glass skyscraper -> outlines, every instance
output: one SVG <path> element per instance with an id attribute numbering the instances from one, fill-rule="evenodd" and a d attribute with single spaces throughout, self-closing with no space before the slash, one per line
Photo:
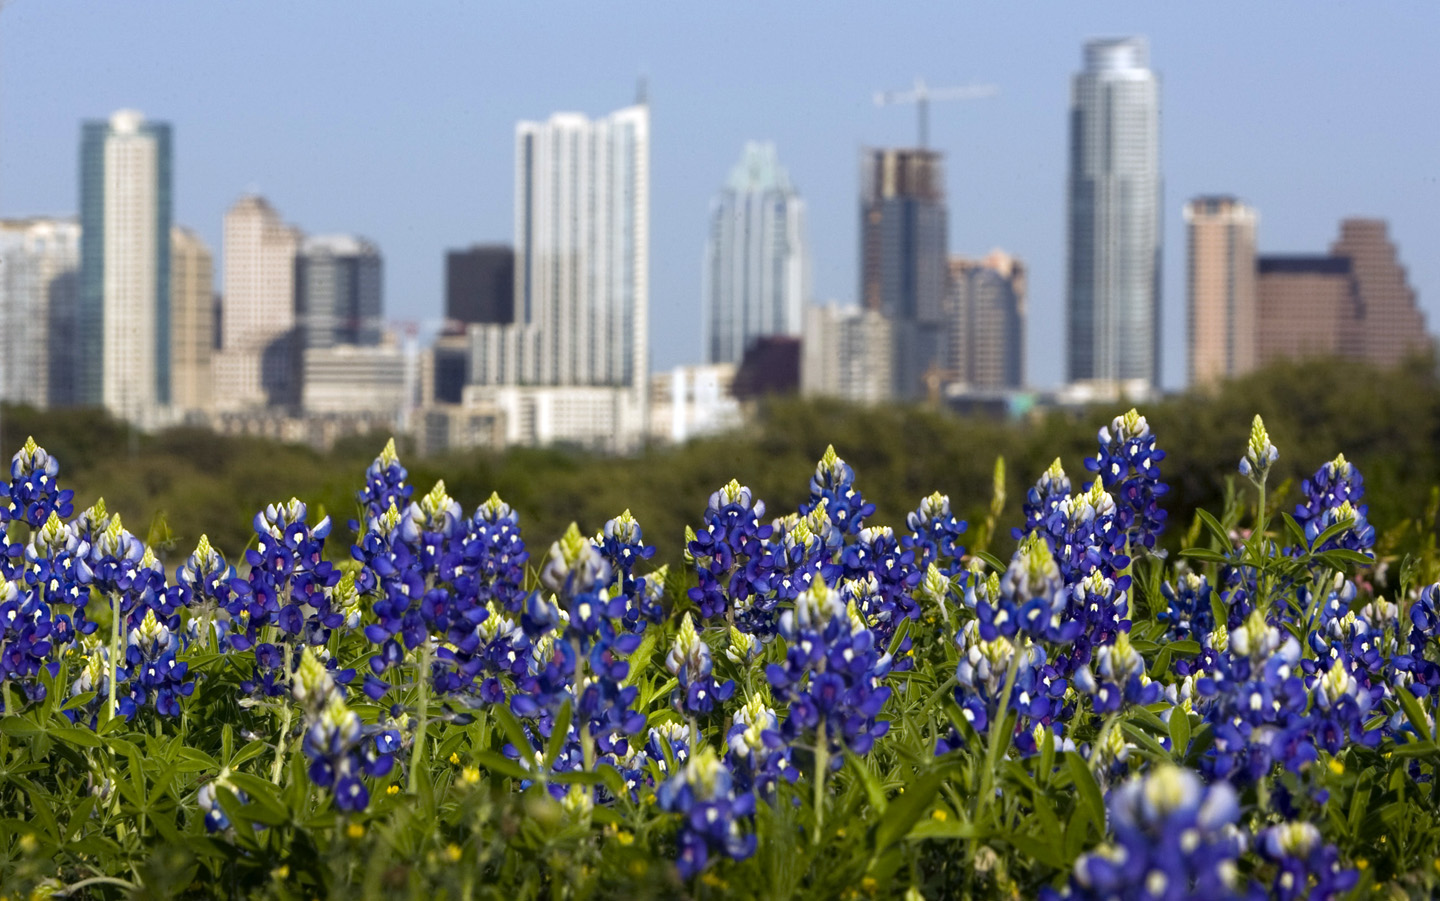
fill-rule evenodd
<path id="1" fill-rule="evenodd" d="M 139 111 L 121 110 L 106 121 L 85 122 L 82 128 L 80 171 L 81 236 L 76 400 L 82 404 L 104 406 L 115 415 L 128 420 L 146 419 L 170 400 L 170 341 L 171 129 L 167 123 L 147 122 Z"/>
<path id="2" fill-rule="evenodd" d="M 803 305 L 808 292 L 808 263 L 804 235 L 804 205 L 779 162 L 773 144 L 748 142 L 725 187 L 712 203 L 704 272 L 705 350 L 707 363 L 739 363 L 755 339 L 769 335 L 800 335 Z"/>
<path id="3" fill-rule="evenodd" d="M 1067 284 L 1068 377 L 1071 381 L 1090 380 L 1158 386 L 1160 373 L 1161 179 L 1159 163 L 1159 84 L 1149 67 L 1147 43 L 1138 38 L 1092 40 L 1084 46 L 1084 69 L 1072 81 L 1068 194 L 1068 263 Z"/>
<path id="4" fill-rule="evenodd" d="M 926 149 L 875 149 L 865 151 L 863 158 L 861 208 L 861 291 L 863 308 L 879 312 L 891 321 L 894 342 L 892 384 L 897 398 L 924 397 L 929 376 L 943 367 L 945 351 L 945 314 L 948 283 L 947 218 L 942 155 Z"/>

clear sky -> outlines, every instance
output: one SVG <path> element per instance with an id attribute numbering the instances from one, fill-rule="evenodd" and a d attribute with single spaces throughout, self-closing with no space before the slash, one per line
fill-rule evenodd
<path id="1" fill-rule="evenodd" d="M 997 98 L 934 105 L 930 143 L 947 153 L 951 249 L 976 254 L 1002 246 L 1030 264 L 1029 378 L 1042 387 L 1062 379 L 1068 85 L 1088 37 L 1144 34 L 1162 81 L 1162 166 L 1165 182 L 1164 383 L 1179 387 L 1184 378 L 1184 200 L 1200 193 L 1233 193 L 1259 208 L 1261 252 L 1324 252 L 1346 214 L 1386 217 L 1434 330 L 1440 317 L 1440 4 L 1299 2 L 1174 4 L 966 3 L 490 3 L 429 0 L 275 2 L 11 0 L 0 14 L 0 216 L 76 212 L 79 122 L 131 106 L 175 126 L 175 220 L 201 232 L 219 257 L 223 213 L 241 192 L 258 189 L 291 221 L 312 233 L 349 231 L 377 240 L 385 257 L 387 316 L 424 321 L 441 315 L 445 248 L 513 238 L 514 123 L 565 109 L 600 115 L 633 101 L 638 75 L 647 75 L 652 106 L 652 341 L 656 368 L 700 360 L 700 265 L 709 203 L 748 139 L 771 139 L 807 202 L 817 298 L 856 301 L 859 148 L 915 142 L 914 109 L 874 107 L 873 91 L 906 87 L 919 74 L 933 86 L 985 81 L 1001 87 Z"/>

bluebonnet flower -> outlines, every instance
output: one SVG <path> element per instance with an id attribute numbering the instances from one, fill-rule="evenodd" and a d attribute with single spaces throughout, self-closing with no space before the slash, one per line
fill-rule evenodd
<path id="1" fill-rule="evenodd" d="M 1167 624 L 1167 635 L 1176 640 L 1197 639 L 1213 630 L 1215 625 L 1211 601 L 1213 590 L 1204 575 L 1186 572 L 1178 576 L 1174 583 L 1164 582 L 1160 590 L 1167 603 L 1167 608 L 1157 613 L 1157 619 Z"/>
<path id="2" fill-rule="evenodd" d="M 457 589 L 470 593 L 483 603 L 493 602 L 511 613 L 519 613 L 527 594 L 524 590 L 525 565 L 529 558 L 521 533 L 518 514 L 493 491 L 491 497 L 477 509 L 469 524 L 469 530 L 464 541 L 463 561 L 466 572 L 456 578 Z M 466 579 L 474 580 L 473 589 L 463 583 Z"/>
<path id="3" fill-rule="evenodd" d="M 854 488 L 854 470 L 836 454 L 833 445 L 829 445 L 817 465 L 815 473 L 810 482 L 810 503 L 801 507 L 801 515 L 807 514 L 823 499 L 826 503 L 826 513 L 841 535 L 857 534 L 863 526 L 864 520 L 874 512 L 874 504 L 866 503 L 859 491 Z"/>
<path id="4" fill-rule="evenodd" d="M 1350 527 L 1320 547 L 1311 547 L 1316 552 L 1339 547 L 1357 551 L 1368 551 L 1374 546 L 1375 532 L 1367 521 L 1368 507 L 1361 502 L 1364 496 L 1363 479 L 1358 469 L 1340 454 L 1334 460 L 1321 466 L 1311 478 L 1304 481 L 1302 486 L 1305 502 L 1295 507 L 1294 518 L 1304 528 L 1307 539 L 1312 545 L 1321 534 L 1333 526 L 1350 521 Z"/>
<path id="5" fill-rule="evenodd" d="M 1024 526 L 1012 529 L 1012 536 L 1017 540 L 1034 531 L 1043 529 L 1063 500 L 1070 496 L 1072 488 L 1070 480 L 1064 471 L 1061 460 L 1057 457 L 1028 492 L 1021 506 L 1025 521 Z"/>
<path id="6" fill-rule="evenodd" d="M 1077 689 L 1093 695 L 1095 711 L 1101 714 L 1113 712 L 1124 706 L 1141 706 L 1154 703 L 1160 698 L 1161 686 L 1147 677 L 1144 658 L 1132 647 L 1127 632 L 1120 632 L 1113 644 L 1100 647 L 1096 652 L 1096 675 L 1092 675 L 1088 667 L 1082 667 L 1077 671 L 1075 679 Z"/>
<path id="7" fill-rule="evenodd" d="M 967 530 L 967 523 L 952 514 L 949 496 L 936 492 L 922 500 L 918 508 L 906 518 L 911 533 L 901 539 L 903 547 L 915 552 L 914 567 L 924 569 L 930 565 L 938 565 L 943 574 L 954 577 L 963 571 L 962 558 L 966 550 L 960 543 L 960 536 Z"/>
<path id="8" fill-rule="evenodd" d="M 1341 897 L 1358 883 L 1359 871 L 1342 867 L 1335 846 L 1325 843 L 1317 827 L 1307 822 L 1287 822 L 1265 829 L 1259 837 L 1258 845 L 1264 856 L 1275 864 L 1278 870 L 1272 882 L 1276 901 L 1327 901 Z"/>
<path id="9" fill-rule="evenodd" d="M 1354 677 L 1347 655 L 1341 654 L 1329 661 L 1329 667 L 1316 680 L 1313 688 L 1314 704 L 1314 735 L 1317 746 L 1333 755 L 1349 744 L 1374 748 L 1379 745 L 1381 736 L 1380 730 L 1366 730 L 1366 724 L 1373 702 L 1372 694 Z"/>
<path id="10" fill-rule="evenodd" d="M 792 783 L 798 779 L 799 773 L 792 763 L 790 748 L 785 745 L 779 731 L 779 721 L 773 709 L 766 705 L 762 696 L 756 693 L 735 713 L 732 726 L 727 734 L 725 761 L 741 791 L 753 791 L 763 795 L 769 795 L 780 778 Z"/>
<path id="11" fill-rule="evenodd" d="M 1263 485 L 1270 469 L 1279 457 L 1278 449 L 1270 442 L 1270 438 L 1261 417 L 1257 414 L 1254 418 L 1248 442 L 1246 455 L 1239 462 L 1239 472 L 1259 485 Z"/>
<path id="12" fill-rule="evenodd" d="M 1023 539 L 1005 573 L 998 582 L 999 596 L 987 591 L 983 599 L 977 599 L 978 635 L 984 641 L 993 641 L 998 635 L 1011 638 L 1023 631 L 1028 637 L 1059 643 L 1070 643 L 1080 636 L 1083 625 L 1082 621 L 1065 619 L 1067 596 L 1060 569 L 1045 540 L 1036 533 Z"/>
<path id="13" fill-rule="evenodd" d="M 49 666 L 52 674 L 57 667 L 49 659 L 53 645 L 52 638 L 53 624 L 49 608 L 41 599 L 39 589 L 23 583 L 0 578 L 0 681 L 20 687 L 26 698 L 32 701 L 42 700 L 46 694 L 45 686 L 38 678 L 42 668 Z M 5 710 L 8 715 L 17 711 Z"/>
<path id="14" fill-rule="evenodd" d="M 876 739 L 887 733 L 890 723 L 876 719 L 892 691 L 879 682 L 891 669 L 892 658 L 877 646 L 873 632 L 865 627 L 854 607 L 847 611 L 838 591 L 819 581 L 796 599 L 794 608 L 781 614 L 779 630 L 787 645 L 784 664 L 769 664 L 765 670 L 770 684 L 790 709 L 780 731 L 788 743 L 813 732 L 829 751 L 842 744 L 857 754 L 867 753 Z M 830 757 L 838 766 L 840 757 Z"/>
<path id="15" fill-rule="evenodd" d="M 359 716 L 346 705 L 342 697 L 335 693 L 317 715 L 309 717 L 302 748 L 311 762 L 308 772 L 311 780 L 318 787 L 332 789 L 336 807 L 343 811 L 360 811 L 368 807 L 369 791 L 361 778 L 383 776 L 393 767 L 393 751 L 386 752 L 389 744 L 398 744 L 398 736 L 389 736 L 379 740 L 373 735 L 367 735 Z"/>
<path id="16" fill-rule="evenodd" d="M 663 618 L 663 609 L 640 611 L 641 597 L 634 572 L 636 564 L 642 560 L 647 560 L 654 556 L 655 548 L 644 544 L 642 528 L 627 508 L 621 515 L 606 522 L 601 534 L 595 540 L 616 574 L 619 592 L 627 599 L 626 624 L 632 627 L 651 621 L 658 622 Z"/>
<path id="17" fill-rule="evenodd" d="M 855 541 L 845 546 L 841 558 L 844 580 L 873 580 L 878 603 L 866 623 L 877 632 L 877 640 L 887 643 L 902 619 L 919 619 L 920 609 L 911 595 L 923 576 L 923 572 L 916 568 L 914 551 L 902 548 L 889 527 L 867 527 L 861 529 Z"/>
<path id="18" fill-rule="evenodd" d="M 0 482 L 0 522 L 16 521 L 25 523 L 32 529 L 40 528 L 54 513 L 64 520 L 72 515 L 73 492 L 58 485 L 59 462 L 29 437 L 21 450 L 12 457 L 9 483 Z"/>
<path id="19" fill-rule="evenodd" d="M 1009 638 L 998 634 L 988 641 L 983 638 L 978 622 L 972 621 L 965 625 L 957 636 L 960 658 L 956 671 L 955 699 L 965 719 L 978 734 L 986 735 L 991 723 L 1001 719 L 1000 704 L 1012 660 L 1016 670 L 1007 709 L 1044 724 L 1059 712 L 1068 683 L 1047 663 L 1044 649 L 1038 645 L 1026 643 L 1017 644 Z M 958 746 L 959 735 L 945 740 L 944 751 Z M 1027 731 L 1024 722 L 1016 721 L 1017 732 Z"/>
<path id="20" fill-rule="evenodd" d="M 770 589 L 768 576 L 772 558 L 763 545 L 774 529 L 760 521 L 764 513 L 764 502 L 753 499 L 750 489 L 733 480 L 710 496 L 705 516 L 705 524 L 700 531 L 687 530 L 687 560 L 694 562 L 699 584 L 689 591 L 689 596 L 699 607 L 702 618 L 708 619 L 724 615 L 733 621 L 736 606 L 747 603 L 752 594 L 766 595 Z"/>
<path id="21" fill-rule="evenodd" d="M 1168 515 L 1159 506 L 1159 499 L 1168 492 L 1168 486 L 1160 480 L 1159 462 L 1165 457 L 1165 452 L 1156 448 L 1156 441 L 1145 418 L 1132 408 L 1126 414 L 1116 417 L 1108 428 L 1102 427 L 1098 432 L 1099 455 L 1084 462 L 1088 470 L 1098 473 L 1100 482 L 1115 499 L 1117 525 L 1126 535 L 1131 544 L 1152 549 Z"/>
<path id="22" fill-rule="evenodd" d="M 408 505 L 414 489 L 406 483 L 408 473 L 399 460 L 396 450 L 394 438 L 391 438 L 379 455 L 367 469 L 365 486 L 357 494 L 357 501 L 361 506 L 365 520 L 381 515 L 393 505 L 402 510 Z M 352 521 L 350 525 L 352 530 L 359 531 L 360 524 Z"/>
<path id="23" fill-rule="evenodd" d="M 1114 841 L 1079 857 L 1063 897 L 1083 899 L 1175 899 L 1179 901 L 1253 897 L 1250 887 L 1240 884 L 1236 862 L 1244 846 L 1235 825 L 1240 813 L 1234 789 L 1222 781 L 1206 788 L 1194 773 L 1165 763 L 1144 776 L 1132 779 L 1110 793 L 1108 804 Z M 1041 897 L 1058 897 L 1052 891 Z"/>
<path id="24" fill-rule="evenodd" d="M 174 584 L 170 589 L 173 606 L 189 609 L 191 616 L 190 627 L 203 646 L 222 645 L 229 624 L 218 615 L 229 607 L 232 596 L 230 584 L 236 576 L 235 571 L 209 542 L 208 536 L 202 534 L 195 550 L 176 571 Z"/>
<path id="25" fill-rule="evenodd" d="M 161 716 L 175 716 L 180 713 L 179 699 L 194 694 L 194 681 L 187 679 L 188 664 L 177 659 L 179 641 L 166 624 L 156 617 L 154 607 L 146 607 L 142 621 L 130 631 L 126 651 L 126 671 L 129 675 L 129 691 L 128 704 L 122 704 L 120 712 L 127 715 L 144 706 L 153 706 Z"/>
<path id="26" fill-rule="evenodd" d="M 732 680 L 718 682 L 713 675 L 713 662 L 710 648 L 696 630 L 690 616 L 687 612 L 683 617 L 673 645 L 666 658 L 666 668 L 677 677 L 679 685 L 671 703 L 684 715 L 707 715 L 713 711 L 717 701 L 726 701 L 733 695 L 735 686 Z"/>
<path id="27" fill-rule="evenodd" d="M 756 842 L 755 834 L 742 832 L 740 825 L 753 817 L 755 802 L 753 794 L 746 792 L 736 793 L 730 773 L 709 746 L 702 746 L 683 769 L 660 786 L 656 793 L 661 809 L 682 815 L 677 864 L 682 879 L 689 879 L 705 869 L 712 853 L 722 852 L 734 860 L 744 860 L 754 853 Z"/>

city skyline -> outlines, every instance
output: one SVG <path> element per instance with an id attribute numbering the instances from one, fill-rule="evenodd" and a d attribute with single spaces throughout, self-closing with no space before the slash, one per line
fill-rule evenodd
<path id="1" fill-rule="evenodd" d="M 1061 380 L 1054 351 L 1062 335 L 1065 96 L 1077 49 L 1092 35 L 1146 34 L 1163 84 L 1165 201 L 1165 387 L 1184 383 L 1184 268 L 1174 250 L 1184 246 L 1183 200 L 1204 192 L 1242 195 L 1266 216 L 1262 254 L 1325 245 L 1335 221 L 1348 216 L 1384 217 L 1433 323 L 1440 265 L 1425 252 L 1440 232 L 1440 193 L 1433 164 L 1440 138 L 1418 87 L 1435 66 L 1421 51 L 1435 12 L 1380 17 L 1335 10 L 1255 10 L 1233 5 L 1191 17 L 1133 6 L 1092 13 L 1058 10 L 1030 16 L 983 6 L 964 18 L 930 6 L 936 34 L 899 35 L 899 23 L 866 23 L 845 8 L 828 24 L 789 10 L 767 12 L 757 46 L 793 45 L 769 34 L 811 28 L 820 46 L 748 72 L 721 70 L 716 38 L 742 32 L 740 17 L 577 11 L 572 28 L 553 33 L 519 11 L 419 20 L 362 4 L 303 68 L 286 56 L 335 17 L 286 9 L 286 29 L 276 29 L 278 8 L 257 7 L 247 15 L 168 4 L 122 13 L 100 9 L 80 26 L 51 6 L 21 2 L 5 9 L 0 37 L 0 215 L 66 215 L 77 208 L 70 152 L 77 121 L 130 105 L 177 126 L 176 217 L 219 248 L 222 211 L 252 184 L 316 231 L 357 231 L 387 248 L 387 292 L 395 318 L 435 319 L 443 308 L 443 248 L 508 239 L 513 214 L 509 161 L 512 123 L 539 110 L 577 109 L 596 114 L 620 105 L 644 70 L 655 105 L 654 368 L 701 359 L 694 260 L 715 178 L 746 139 L 774 140 L 810 210 L 816 299 L 857 303 L 854 152 L 860 147 L 913 144 L 913 115 L 869 105 L 871 91 L 906 83 L 919 72 L 935 85 L 983 80 L 1002 86 L 993 101 L 933 109 L 930 145 L 947 153 L 951 251 L 1005 246 L 1031 266 L 1030 378 L 1041 387 Z M 416 70 L 394 85 L 364 71 L 362 58 L 383 39 Z M 543 35 L 560 47 L 591 46 L 560 61 L 525 61 L 508 47 Z M 202 59 L 228 77 L 203 92 L 173 74 Z M 995 50 L 984 36 L 1003 26 L 1027 31 L 1021 52 Z M 89 63 L 58 75 L 42 63 L 54 45 Z M 162 66 L 146 59 L 145 47 L 187 33 Z M 263 31 L 269 68 L 240 66 Z M 1306 35 L 1305 55 L 1274 50 L 1297 27 Z M 103 46 L 118 29 L 135 37 L 124 49 Z M 340 92 L 333 110 L 302 101 Z M 1359 64 L 1354 46 L 1384 47 Z M 473 61 L 456 71 L 440 60 L 453 56 Z M 1208 50 L 1220 42 L 1230 50 L 1222 64 Z M 398 138 L 370 140 L 374 124 Z M 1413 121 L 1400 141 L 1393 123 Z M 462 189 L 438 190 L 420 176 Z"/>

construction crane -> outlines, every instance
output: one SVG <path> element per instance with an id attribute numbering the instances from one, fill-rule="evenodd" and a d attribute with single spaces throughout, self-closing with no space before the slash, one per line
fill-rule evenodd
<path id="1" fill-rule="evenodd" d="M 875 106 L 913 104 L 917 107 L 918 129 L 918 146 L 923 149 L 927 146 L 928 132 L 929 104 L 935 101 L 944 101 L 982 99 L 994 96 L 999 93 L 999 87 L 991 84 L 975 84 L 944 88 L 930 89 L 922 78 L 917 76 L 913 89 L 901 91 L 877 91 L 874 95 Z"/>

